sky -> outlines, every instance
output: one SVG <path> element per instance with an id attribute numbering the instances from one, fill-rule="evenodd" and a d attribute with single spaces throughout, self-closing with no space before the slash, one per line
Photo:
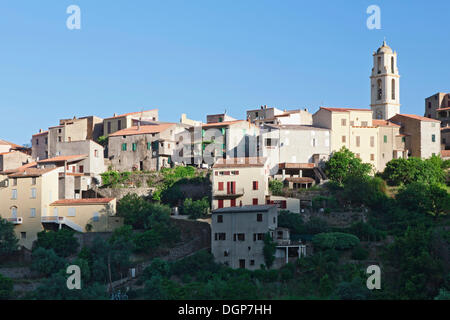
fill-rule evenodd
<path id="1" fill-rule="evenodd" d="M 30 143 L 31 135 L 58 123 L 59 119 L 94 115 L 105 118 L 117 114 L 158 108 L 161 121 L 178 122 L 182 113 L 193 119 L 206 121 L 206 114 L 226 112 L 234 118 L 244 119 L 246 110 L 258 108 L 262 105 L 284 109 L 305 108 L 314 113 L 320 106 L 368 108 L 370 103 L 370 74 L 372 66 L 372 54 L 384 40 L 398 53 L 401 112 L 423 115 L 424 99 L 438 92 L 450 92 L 450 25 L 449 21 L 450 1 L 378 0 L 327 1 L 223 0 L 156 1 L 148 0 L 94 0 L 40 0 L 1 0 L 0 6 L 0 138 L 19 144 Z M 78 5 L 81 11 L 81 30 L 68 30 L 66 22 L 70 15 L 66 11 L 70 5 Z M 381 29 L 368 30 L 366 22 L 370 15 L 366 11 L 370 5 L 379 5 L 381 12 Z"/>

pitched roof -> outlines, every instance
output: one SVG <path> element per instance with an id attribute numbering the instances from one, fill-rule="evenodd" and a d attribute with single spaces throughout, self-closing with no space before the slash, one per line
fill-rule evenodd
<path id="1" fill-rule="evenodd" d="M 145 112 L 154 111 L 159 109 L 149 109 L 151 110 L 140 111 L 127 113 L 119 115 L 114 116 L 112 117 L 106 118 L 103 120 L 108 120 L 118 118 L 134 115 L 139 114 Z"/>
<path id="2" fill-rule="evenodd" d="M 434 122 L 438 122 L 440 123 L 441 121 L 430 118 L 425 117 L 411 114 L 398 114 L 393 117 L 390 119 L 397 117 L 395 116 L 399 116 L 413 119 L 421 121 Z"/>
<path id="3" fill-rule="evenodd" d="M 25 169 L 33 167 L 37 165 L 37 162 L 33 162 L 29 163 L 17 168 L 4 171 L 4 173 L 8 174 L 11 173 L 23 172 Z"/>
<path id="4" fill-rule="evenodd" d="M 116 198 L 88 198 L 86 199 L 66 199 L 58 200 L 50 204 L 51 206 L 60 205 L 62 206 L 67 205 L 79 205 L 100 204 L 106 204 L 114 200 Z"/>
<path id="5" fill-rule="evenodd" d="M 0 139 L 0 145 L 9 145 L 13 148 L 23 148 L 23 146 L 18 145 L 11 142 L 9 142 L 5 140 Z"/>
<path id="6" fill-rule="evenodd" d="M 383 120 L 373 119 L 372 122 L 373 126 L 377 126 L 375 127 L 382 126 L 386 126 L 391 127 L 389 126 L 396 127 L 400 127 L 400 125 L 399 125 L 387 120 Z"/>
<path id="7" fill-rule="evenodd" d="M 8 176 L 14 178 L 33 177 L 38 177 L 43 175 L 44 174 L 54 170 L 58 168 L 48 168 L 44 169 L 38 168 L 26 168 L 26 169 L 11 174 Z"/>
<path id="8" fill-rule="evenodd" d="M 177 124 L 173 123 L 161 123 L 163 124 L 147 125 L 135 126 L 117 131 L 109 135 L 110 137 L 119 136 L 124 136 L 135 135 L 146 134 L 159 133 L 173 126 Z"/>
<path id="9" fill-rule="evenodd" d="M 268 211 L 271 209 L 277 207 L 274 205 L 244 205 L 246 206 L 241 206 L 222 208 L 212 211 L 213 215 L 215 213 L 240 213 L 255 212 Z"/>
<path id="10" fill-rule="evenodd" d="M 441 111 L 450 110 L 450 107 L 443 107 L 445 108 L 439 108 L 435 110 L 437 111 Z"/>
<path id="11" fill-rule="evenodd" d="M 33 137 L 37 136 L 44 135 L 48 134 L 48 131 L 45 131 L 32 135 Z"/>
<path id="12" fill-rule="evenodd" d="M 261 167 L 265 166 L 266 158 L 262 157 L 242 157 L 240 158 L 229 158 L 227 159 L 219 158 L 213 166 L 213 168 L 226 168 L 247 167 Z"/>
<path id="13" fill-rule="evenodd" d="M 282 169 L 312 169 L 317 166 L 313 163 L 279 163 L 279 168 Z"/>
<path id="14" fill-rule="evenodd" d="M 359 111 L 369 112 L 373 111 L 370 109 L 366 109 L 348 108 L 334 108 L 324 107 L 320 107 L 320 109 L 329 110 L 327 111 L 336 112 L 342 112 Z"/>
<path id="15" fill-rule="evenodd" d="M 284 124 L 279 125 L 275 124 L 265 124 L 265 126 L 277 129 L 296 130 L 312 130 L 325 131 L 329 131 L 329 129 L 320 127 L 316 127 L 312 125 L 302 125 L 288 124 L 284 125 Z"/>
<path id="16" fill-rule="evenodd" d="M 84 159 L 89 155 L 85 154 L 82 154 L 84 155 L 77 155 L 59 156 L 55 157 L 38 161 L 39 164 L 44 163 L 50 163 L 66 161 L 75 161 Z"/>

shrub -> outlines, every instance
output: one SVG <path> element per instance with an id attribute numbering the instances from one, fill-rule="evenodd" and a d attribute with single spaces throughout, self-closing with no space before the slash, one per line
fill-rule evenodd
<path id="1" fill-rule="evenodd" d="M 196 219 L 204 217 L 207 215 L 209 207 L 210 207 L 209 202 L 207 197 L 202 198 L 204 199 L 194 201 L 190 198 L 185 199 L 185 200 L 182 207 L 182 212 L 184 215 L 188 215 L 190 219 Z"/>
<path id="2" fill-rule="evenodd" d="M 318 234 L 313 237 L 312 241 L 315 247 L 322 249 L 332 249 L 343 250 L 350 249 L 358 245 L 360 241 L 356 236 L 350 234 L 338 232 L 331 232 L 329 233 L 322 233 Z"/>
<path id="3" fill-rule="evenodd" d="M 35 271 L 42 275 L 47 276 L 53 273 L 57 272 L 65 266 L 65 260 L 57 255 L 53 249 L 47 249 L 40 247 L 33 251 L 32 256 L 31 270 Z"/>
<path id="4" fill-rule="evenodd" d="M 274 255 L 276 251 L 276 244 L 273 240 L 269 233 L 266 233 L 264 237 L 264 244 L 263 251 L 266 267 L 270 269 L 270 268 L 273 264 L 275 257 Z"/>
<path id="5" fill-rule="evenodd" d="M 283 189 L 284 185 L 282 181 L 276 180 L 275 179 L 269 181 L 269 189 L 272 193 L 272 194 L 276 196 L 277 195 L 282 195 L 283 191 Z"/>
<path id="6" fill-rule="evenodd" d="M 53 249 L 56 254 L 61 257 L 67 257 L 73 254 L 78 250 L 79 244 L 78 240 L 74 236 L 74 232 L 70 230 L 62 229 L 58 231 L 42 231 L 37 234 L 37 238 L 36 247 L 41 247 L 47 249 Z"/>
<path id="7" fill-rule="evenodd" d="M 368 258 L 369 254 L 368 250 L 367 250 L 360 246 L 358 246 L 354 248 L 352 252 L 352 259 L 359 260 L 365 260 Z"/>
<path id="8" fill-rule="evenodd" d="M 0 275 L 0 300 L 5 300 L 9 299 L 12 295 L 13 291 L 13 283 L 12 279 L 6 277 L 1 274 Z"/>

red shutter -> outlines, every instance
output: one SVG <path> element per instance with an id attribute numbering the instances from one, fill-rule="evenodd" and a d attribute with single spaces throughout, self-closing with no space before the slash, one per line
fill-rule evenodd
<path id="1" fill-rule="evenodd" d="M 281 207 L 282 209 L 286 209 L 287 207 L 287 201 L 286 200 L 282 200 Z"/>
<path id="2" fill-rule="evenodd" d="M 253 198 L 253 205 L 258 205 L 258 199 L 257 198 Z"/>
<path id="3" fill-rule="evenodd" d="M 218 208 L 223 208 L 224 202 L 223 204 L 223 199 L 219 199 L 218 202 Z"/>
<path id="4" fill-rule="evenodd" d="M 231 183 L 229 182 L 227 182 L 227 194 L 230 194 L 231 192 Z"/>
<path id="5" fill-rule="evenodd" d="M 218 185 L 218 189 L 219 191 L 223 191 L 224 189 L 224 183 L 223 182 L 219 182 Z"/>
<path id="6" fill-rule="evenodd" d="M 253 190 L 258 190 L 258 181 L 253 181 Z"/>
<path id="7" fill-rule="evenodd" d="M 230 205 L 231 207 L 235 207 L 236 205 L 236 199 L 231 199 L 230 201 Z"/>

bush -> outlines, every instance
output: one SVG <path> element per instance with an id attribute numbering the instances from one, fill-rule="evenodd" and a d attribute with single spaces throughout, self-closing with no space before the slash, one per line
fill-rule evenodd
<path id="1" fill-rule="evenodd" d="M 204 199 L 194 201 L 190 198 L 185 199 L 183 203 L 182 210 L 183 215 L 188 215 L 190 219 L 195 219 L 202 218 L 206 216 L 210 207 L 209 202 L 207 197 L 202 198 Z"/>
<path id="2" fill-rule="evenodd" d="M 360 241 L 356 236 L 350 234 L 338 232 L 331 232 L 329 233 L 322 233 L 318 234 L 313 237 L 312 241 L 315 247 L 322 249 L 330 249 L 343 250 L 350 249 L 358 245 Z"/>
<path id="3" fill-rule="evenodd" d="M 325 171 L 330 180 L 340 185 L 344 185 L 344 180 L 349 176 L 367 176 L 371 171 L 373 169 L 371 164 L 364 163 L 351 152 L 351 151 L 344 147 L 343 147 L 338 151 L 333 153 L 330 158 L 325 164 Z"/>
<path id="4" fill-rule="evenodd" d="M 1 274 L 0 275 L 0 300 L 6 300 L 10 298 L 11 298 L 13 291 L 13 283 L 12 279 L 6 277 Z"/>
<path id="5" fill-rule="evenodd" d="M 369 254 L 368 250 L 367 250 L 360 246 L 358 246 L 354 248 L 352 252 L 352 259 L 359 260 L 365 260 L 368 258 Z"/>
<path id="6" fill-rule="evenodd" d="M 275 259 L 276 245 L 269 233 L 266 233 L 264 237 L 264 244 L 263 251 L 265 263 L 266 267 L 270 269 L 271 265 L 272 266 Z"/>
<path id="7" fill-rule="evenodd" d="M 56 254 L 61 257 L 67 257 L 73 254 L 78 250 L 79 244 L 78 240 L 74 236 L 74 231 L 69 230 L 65 229 L 62 229 L 58 231 L 42 231 L 37 234 L 37 238 L 36 247 L 39 247 L 47 249 L 53 249 Z"/>
<path id="8" fill-rule="evenodd" d="M 127 181 L 128 181 L 131 175 L 131 172 L 108 171 L 101 174 L 102 180 L 102 185 L 105 187 L 116 187 L 121 184 L 123 184 Z"/>
<path id="9" fill-rule="evenodd" d="M 283 182 L 279 180 L 275 180 L 275 179 L 269 181 L 269 189 L 272 193 L 272 194 L 276 196 L 278 195 L 282 195 L 284 186 Z"/>
<path id="10" fill-rule="evenodd" d="M 14 253 L 18 248 L 17 243 L 18 245 L 18 240 L 15 235 L 14 229 L 14 225 L 6 220 L 7 219 L 2 219 L 0 215 L 0 257 L 4 255 L 6 255 Z"/>
<path id="11" fill-rule="evenodd" d="M 57 255 L 53 249 L 47 249 L 40 247 L 33 251 L 32 256 L 31 270 L 35 271 L 42 275 L 47 276 L 59 271 L 65 266 L 65 260 Z"/>

